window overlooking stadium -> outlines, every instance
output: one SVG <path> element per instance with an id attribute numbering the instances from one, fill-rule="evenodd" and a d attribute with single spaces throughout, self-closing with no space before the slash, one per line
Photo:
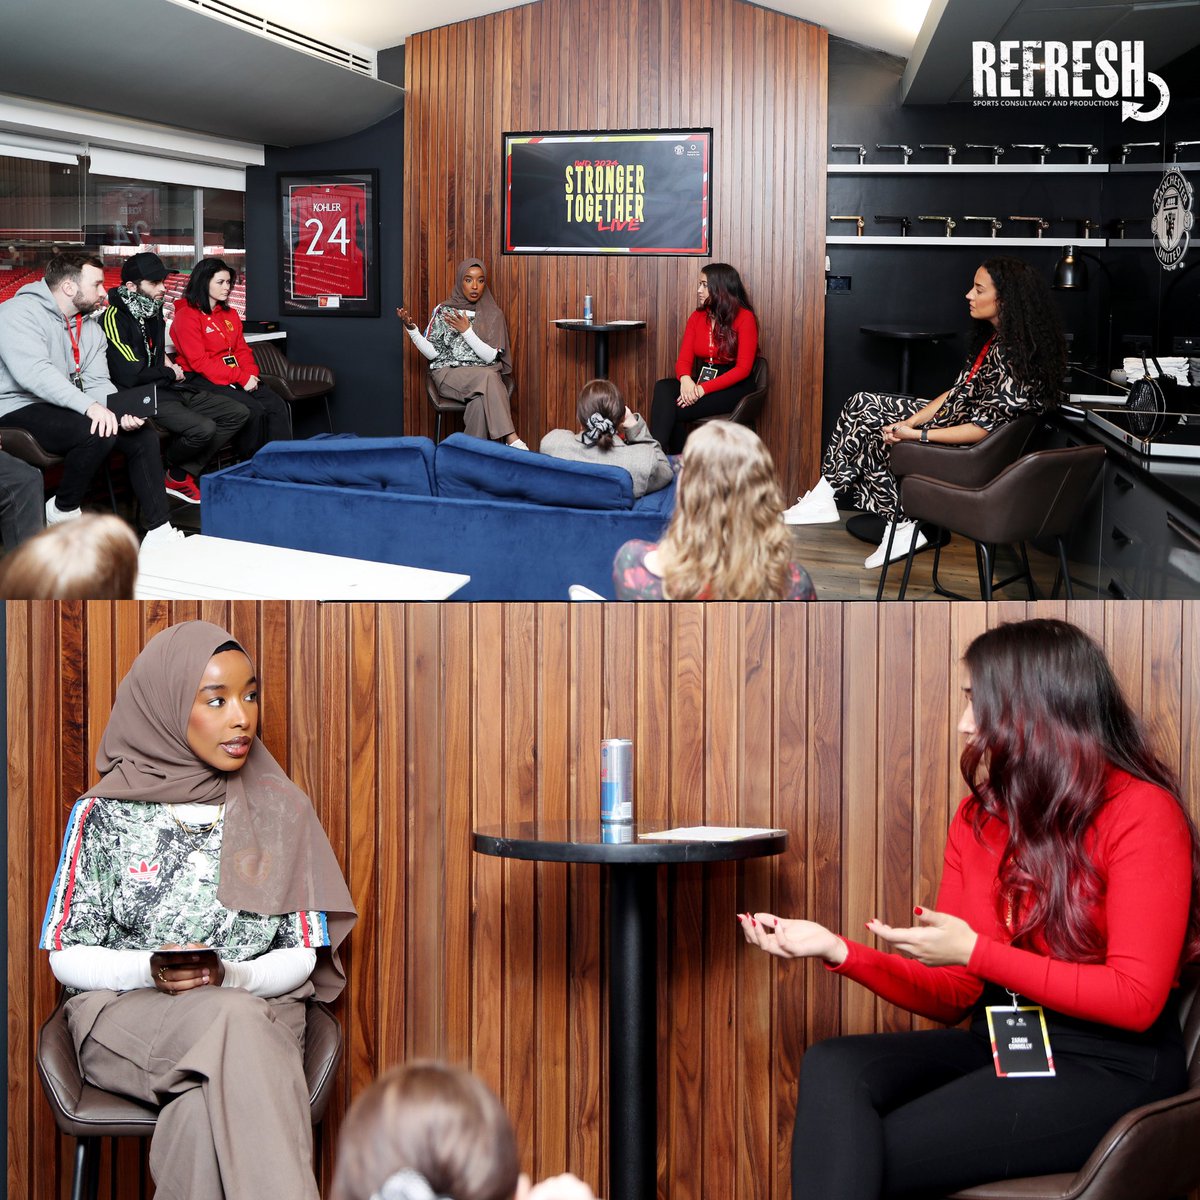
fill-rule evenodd
<path id="1" fill-rule="evenodd" d="M 0 154 L 0 300 L 6 299 L 21 286 L 39 278 L 46 261 L 59 250 L 70 248 L 96 254 L 103 260 L 110 287 L 118 281 L 122 262 L 129 256 L 147 250 L 158 254 L 171 271 L 169 295 L 182 293 L 187 274 L 201 255 L 222 257 L 241 274 L 245 263 L 244 197 L 242 192 L 93 174 L 88 157 L 60 154 L 29 157 Z M 231 303 L 244 313 L 244 280 L 240 279 Z"/>

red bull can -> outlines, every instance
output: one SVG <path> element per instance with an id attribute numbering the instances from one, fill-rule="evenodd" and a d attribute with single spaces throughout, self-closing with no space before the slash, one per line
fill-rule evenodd
<path id="1" fill-rule="evenodd" d="M 634 821 L 633 804 L 633 742 L 627 739 L 606 739 L 601 742 L 601 822 L 605 824 L 630 824 Z"/>

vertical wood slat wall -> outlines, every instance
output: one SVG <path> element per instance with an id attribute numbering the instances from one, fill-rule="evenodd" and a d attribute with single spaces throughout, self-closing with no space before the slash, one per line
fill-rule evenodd
<path id="1" fill-rule="evenodd" d="M 643 318 L 648 329 L 612 337 L 610 374 L 633 407 L 648 415 L 653 380 L 671 374 L 684 323 L 694 307 L 700 259 L 656 256 L 503 256 L 502 133 L 523 131 L 713 127 L 713 259 L 732 262 L 743 273 L 759 316 L 761 349 L 769 362 L 771 391 L 757 429 L 771 451 L 789 497 L 818 475 L 823 369 L 827 34 L 817 26 L 738 0 L 634 0 L 617 8 L 591 0 L 540 1 L 414 35 L 406 41 L 404 301 L 420 323 L 449 292 L 457 262 L 472 256 L 485 261 L 494 293 L 506 314 L 514 347 L 515 413 L 519 433 L 534 448 L 548 429 L 574 426 L 575 398 L 593 371 L 592 338 L 554 329 L 553 318 L 580 314 L 584 294 L 593 294 L 597 319 Z M 406 433 L 433 436 L 434 420 L 426 398 L 424 360 L 410 349 L 405 355 Z"/>
<path id="2" fill-rule="evenodd" d="M 378 1071 L 408 1056 L 434 1054 L 469 1063 L 498 1089 L 515 1118 L 524 1164 L 538 1176 L 572 1168 L 606 1194 L 606 1051 L 601 872 L 589 867 L 504 861 L 471 854 L 471 828 L 510 816 L 591 817 L 598 813 L 598 742 L 607 735 L 634 738 L 639 810 L 652 820 L 785 826 L 792 837 L 786 856 L 765 862 L 662 869 L 659 875 L 659 1179 L 663 1197 L 784 1200 L 796 1074 L 805 1046 L 833 1033 L 909 1027 L 910 1017 L 821 971 L 780 964 L 743 947 L 733 914 L 749 908 L 803 914 L 852 934 L 873 914 L 898 916 L 934 895 L 946 825 L 962 790 L 957 771 L 958 661 L 967 642 L 990 624 L 1031 614 L 1067 616 L 1099 637 L 1200 816 L 1200 743 L 1189 732 L 1200 724 L 1200 606 L 1175 603 L 794 605 L 373 605 L 14 603 L 8 605 L 9 1195 L 13 1200 L 66 1196 L 72 1147 L 57 1137 L 33 1067 L 36 1032 L 56 994 L 44 956 L 34 948 L 70 802 L 85 788 L 117 683 L 151 634 L 175 621 L 200 616 L 227 626 L 256 658 L 262 683 L 265 743 L 314 799 L 363 915 L 347 949 L 350 985 L 338 1006 L 348 1053 L 321 1140 L 321 1173 L 327 1191 L 333 1141 L 347 1104 Z M 133 1197 L 140 1164 L 136 1145 L 124 1142 L 102 1194 Z"/>

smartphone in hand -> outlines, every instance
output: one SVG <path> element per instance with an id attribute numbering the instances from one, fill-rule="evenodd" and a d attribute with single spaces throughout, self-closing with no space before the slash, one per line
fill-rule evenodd
<path id="1" fill-rule="evenodd" d="M 159 949 L 152 952 L 165 960 L 165 965 L 171 967 L 196 966 L 216 972 L 219 965 L 219 956 L 215 949 L 207 947 L 179 947 L 170 949 Z"/>

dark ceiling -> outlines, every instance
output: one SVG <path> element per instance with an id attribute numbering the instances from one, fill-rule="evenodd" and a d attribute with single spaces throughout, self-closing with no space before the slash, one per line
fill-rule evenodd
<path id="1" fill-rule="evenodd" d="M 4 60 L 0 91 L 155 122 L 244 141 L 287 146 L 323 141 L 362 130 L 403 107 L 403 89 L 335 65 L 166 0 L 2 0 Z"/>

